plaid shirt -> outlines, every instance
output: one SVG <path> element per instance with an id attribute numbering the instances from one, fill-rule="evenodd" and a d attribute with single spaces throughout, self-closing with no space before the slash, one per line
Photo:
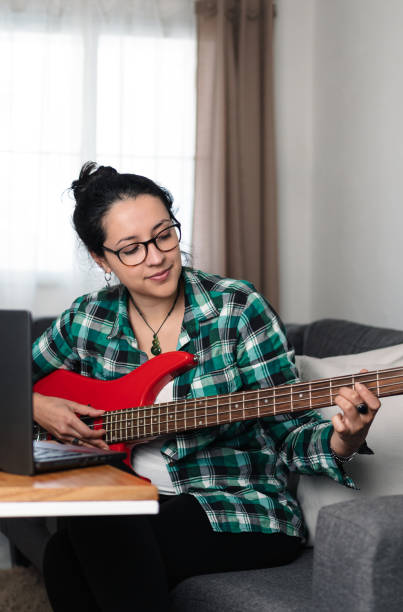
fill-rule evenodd
<path id="1" fill-rule="evenodd" d="M 290 535 L 305 537 L 305 528 L 300 506 L 287 487 L 290 469 L 307 474 L 323 474 L 354 489 L 354 483 L 337 464 L 331 454 L 329 442 L 333 430 L 330 422 L 322 419 L 315 411 L 310 410 L 296 415 L 279 415 L 180 433 L 163 445 L 162 450 L 173 485 L 177 493 L 190 493 L 196 497 L 206 512 L 213 529 L 224 532 L 284 532 Z M 288 348 L 283 325 L 269 304 L 249 282 L 227 279 L 184 267 L 185 313 L 177 348 L 198 355 L 198 365 L 174 380 L 174 399 L 204 397 L 295 382 L 297 378 L 293 351 Z M 87 376 L 103 380 L 111 380 L 126 374 L 147 361 L 147 355 L 139 350 L 129 322 L 127 308 L 127 291 L 122 285 L 78 298 L 33 345 L 34 382 L 57 368 L 66 368 Z"/>

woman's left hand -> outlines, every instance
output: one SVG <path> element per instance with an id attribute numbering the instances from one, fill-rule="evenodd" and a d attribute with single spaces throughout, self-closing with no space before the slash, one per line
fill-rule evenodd
<path id="1" fill-rule="evenodd" d="M 359 449 L 365 440 L 370 426 L 381 404 L 378 398 L 364 385 L 356 382 L 354 388 L 342 387 L 335 399 L 336 404 L 341 408 L 342 412 L 332 417 L 332 421 L 334 429 L 330 442 L 331 448 L 336 455 L 342 458 L 350 456 Z M 365 414 L 360 413 L 357 408 L 361 404 L 365 404 L 369 411 Z M 365 369 L 360 372 L 366 372 Z"/>

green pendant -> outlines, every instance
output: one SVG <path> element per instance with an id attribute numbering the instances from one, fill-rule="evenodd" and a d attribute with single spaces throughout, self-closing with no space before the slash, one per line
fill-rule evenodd
<path id="1" fill-rule="evenodd" d="M 156 334 L 154 334 L 151 349 L 151 353 L 156 356 L 162 353 L 160 345 L 159 340 Z"/>

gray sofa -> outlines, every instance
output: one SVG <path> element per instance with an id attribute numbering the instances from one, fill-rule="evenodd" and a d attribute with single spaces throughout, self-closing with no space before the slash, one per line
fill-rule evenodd
<path id="1" fill-rule="evenodd" d="M 268 569 L 197 576 L 183 581 L 172 593 L 171 612 L 248 612 L 254 610 L 261 612 L 306 612 L 316 610 L 322 611 L 365 612 L 402 612 L 403 606 L 403 494 L 369 499 L 361 499 L 325 506 L 319 511 L 314 548 L 305 548 L 298 559 L 290 565 Z M 366 326 L 346 321 L 327 319 L 304 325 L 287 325 L 287 334 L 297 353 L 318 357 L 351 354 L 403 343 L 403 332 Z M 10 541 L 14 563 L 32 563 L 41 569 L 44 548 L 51 531 L 57 528 L 57 522 L 43 519 L 2 519 L 0 528 Z M 42 320 L 35 323 L 34 335 L 38 335 L 47 321 Z"/>

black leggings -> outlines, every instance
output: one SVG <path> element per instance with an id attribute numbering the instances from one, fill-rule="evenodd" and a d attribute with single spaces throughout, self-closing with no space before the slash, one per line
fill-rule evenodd
<path id="1" fill-rule="evenodd" d="M 67 527 L 53 535 L 47 545 L 44 557 L 44 578 L 50 602 L 55 611 L 93 612 L 97 611 L 122 612 L 129 610 L 136 612 L 158 612 L 169 609 L 169 591 L 178 583 L 187 577 L 208 573 L 268 567 L 287 563 L 296 558 L 300 545 L 300 539 L 282 534 L 243 533 L 239 534 L 214 532 L 198 501 L 191 495 L 183 494 L 178 496 L 160 497 L 160 514 L 148 516 L 75 517 L 67 520 Z"/>

